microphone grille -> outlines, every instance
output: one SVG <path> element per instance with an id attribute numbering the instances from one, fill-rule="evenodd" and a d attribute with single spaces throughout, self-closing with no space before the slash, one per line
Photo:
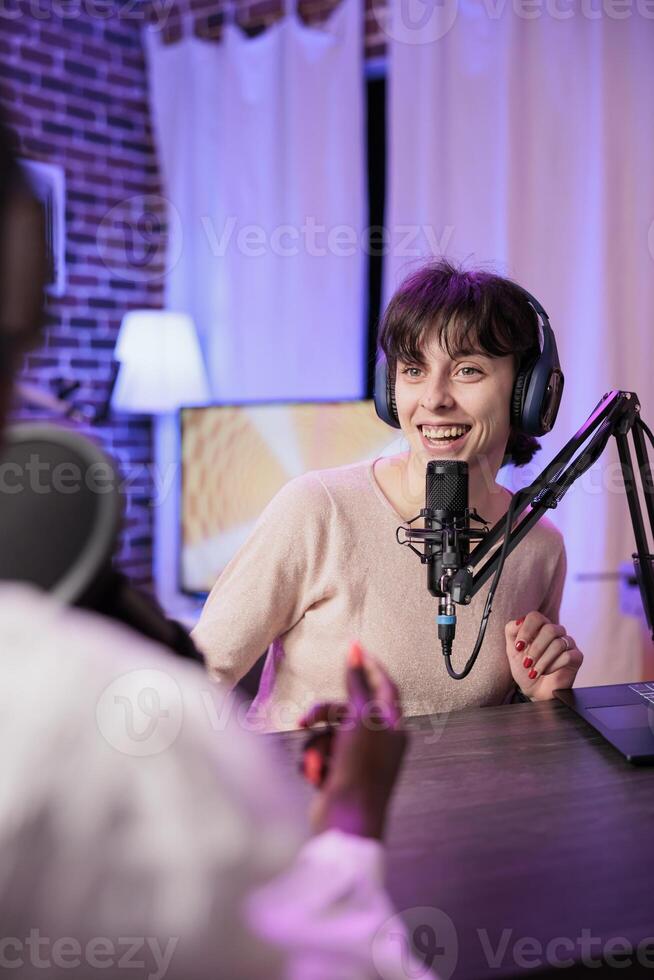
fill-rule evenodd
<path id="1" fill-rule="evenodd" d="M 468 506 L 468 464 L 462 461 L 454 460 L 441 461 L 433 460 L 427 464 L 426 483 L 426 508 L 436 511 L 446 511 L 454 515 L 460 514 L 462 517 Z"/>

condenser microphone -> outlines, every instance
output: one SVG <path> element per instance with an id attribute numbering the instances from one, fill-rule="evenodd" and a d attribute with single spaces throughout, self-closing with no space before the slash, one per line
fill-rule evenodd
<path id="1" fill-rule="evenodd" d="M 455 574 L 467 564 L 470 548 L 470 518 L 468 506 L 468 466 L 466 462 L 455 460 L 431 460 L 427 466 L 426 479 L 425 530 L 438 532 L 436 542 L 430 539 L 425 547 L 428 552 L 428 588 L 431 594 L 438 598 L 437 628 L 443 654 L 450 655 L 456 627 L 456 612 L 448 587 Z"/>
<path id="2" fill-rule="evenodd" d="M 428 566 L 428 587 L 431 594 L 437 597 L 443 593 L 442 582 L 444 574 L 451 576 L 466 564 L 469 554 L 469 541 L 467 533 L 470 529 L 468 503 L 468 463 L 456 460 L 441 461 L 433 460 L 427 464 L 426 480 L 425 528 L 440 532 L 440 542 L 429 544 L 432 558 Z"/>

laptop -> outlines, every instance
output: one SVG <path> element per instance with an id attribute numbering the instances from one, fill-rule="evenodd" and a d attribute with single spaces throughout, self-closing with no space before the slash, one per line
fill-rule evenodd
<path id="1" fill-rule="evenodd" d="M 625 756 L 627 760 L 635 764 L 654 764 L 654 682 L 645 682 L 560 690 L 554 692 L 555 697 L 571 708 Z"/>

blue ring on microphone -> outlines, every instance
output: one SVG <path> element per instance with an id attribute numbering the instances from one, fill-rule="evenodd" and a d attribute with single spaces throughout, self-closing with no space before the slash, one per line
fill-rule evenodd
<path id="1" fill-rule="evenodd" d="M 456 615 L 437 615 L 436 618 L 437 625 L 456 625 Z"/>

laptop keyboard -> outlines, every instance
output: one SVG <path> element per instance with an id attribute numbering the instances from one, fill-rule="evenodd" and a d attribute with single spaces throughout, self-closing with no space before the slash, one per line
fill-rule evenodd
<path id="1" fill-rule="evenodd" d="M 640 683 L 629 685 L 629 688 L 640 696 L 646 701 L 654 706 L 654 683 L 644 682 L 645 683 Z"/>

